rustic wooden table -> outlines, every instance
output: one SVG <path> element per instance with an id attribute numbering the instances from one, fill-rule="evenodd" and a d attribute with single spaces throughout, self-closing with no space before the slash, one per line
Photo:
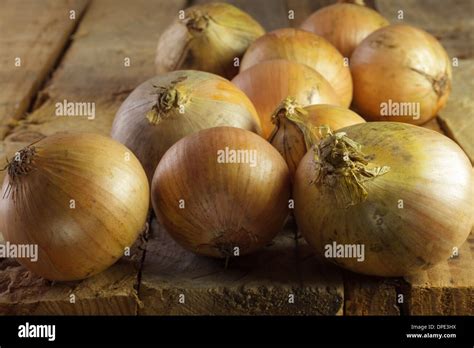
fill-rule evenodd
<path id="1" fill-rule="evenodd" d="M 474 235 L 461 248 L 458 256 L 416 276 L 390 279 L 356 275 L 317 260 L 302 239 L 294 240 L 291 225 L 262 252 L 233 260 L 225 270 L 223 262 L 195 256 L 177 246 L 151 217 L 148 231 L 135 246 L 131 257 L 125 257 L 105 272 L 81 282 L 52 283 L 35 276 L 10 259 L 0 260 L 0 314 L 124 314 L 137 315 L 160 314 L 273 314 L 356 315 L 474 314 Z M 17 150 L 42 136 L 69 129 L 108 134 L 115 112 L 129 92 L 141 82 L 154 75 L 153 59 L 156 43 L 161 31 L 171 22 L 181 9 L 200 1 L 168 0 L 37 0 L 0 0 L 0 159 L 11 157 Z M 452 58 L 457 58 L 459 65 L 454 67 L 454 88 L 448 104 L 438 117 L 426 126 L 453 138 L 474 161 L 473 79 L 474 73 L 473 37 L 474 33 L 473 0 L 451 1 L 448 6 L 443 2 L 432 0 L 367 1 L 392 22 L 401 22 L 397 17 L 402 9 L 404 16 L 403 22 L 416 25 L 434 34 L 443 44 Z M 281 27 L 296 26 L 313 11 L 333 1 L 329 0 L 234 0 L 228 1 L 249 12 L 269 30 Z M 75 101 L 92 101 L 96 103 L 96 119 L 74 118 L 59 118 L 54 116 L 55 103 L 65 99 Z M 288 19 L 288 10 L 293 10 L 296 18 Z M 130 59 L 130 67 L 123 65 L 126 58 Z"/>

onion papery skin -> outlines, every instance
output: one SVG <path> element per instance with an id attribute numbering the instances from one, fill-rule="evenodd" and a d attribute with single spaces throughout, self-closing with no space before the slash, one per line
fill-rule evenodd
<path id="1" fill-rule="evenodd" d="M 268 33 L 262 36 L 252 43 L 244 56 L 240 68 L 240 72 L 263 61 L 277 59 L 283 59 L 307 65 L 321 74 L 331 85 L 341 101 L 341 105 L 347 107 L 351 104 L 352 96 L 352 80 L 349 66 L 345 64 L 344 59 L 337 49 L 333 46 L 325 39 L 312 33 L 306 31 L 290 28 L 283 28 Z"/>
<path id="2" fill-rule="evenodd" d="M 246 94 L 253 103 L 261 120 L 263 135 L 267 139 L 273 130 L 272 115 L 275 110 L 286 97 L 291 96 L 301 105 L 323 104 L 342 105 L 334 90 L 329 83 L 322 75 L 305 65 L 284 60 L 271 60 L 259 63 L 245 70 L 235 77 L 232 81 L 238 87 Z"/>
<path id="3" fill-rule="evenodd" d="M 344 57 L 350 58 L 355 48 L 369 35 L 380 28 L 389 25 L 389 22 L 377 12 L 367 7 L 348 3 L 339 3 L 324 7 L 310 15 L 301 25 L 301 29 L 314 33 L 325 38 L 339 50 Z"/>
<path id="4" fill-rule="evenodd" d="M 172 237 L 185 248 L 199 254 L 218 258 L 235 256 L 233 250 L 238 246 L 240 256 L 263 248 L 282 229 L 289 212 L 290 180 L 287 166 L 282 157 L 266 140 L 255 134 L 245 130 L 229 127 L 216 127 L 199 132 L 182 139 L 169 149 L 158 165 L 152 183 L 152 201 L 155 213 Z M 226 150 L 226 146 L 231 150 L 256 150 L 256 165 L 252 166 L 247 163 L 222 163 L 218 161 L 218 151 Z M 180 200 L 184 204 L 184 208 L 180 209 Z"/>
<path id="5" fill-rule="evenodd" d="M 351 71 L 353 75 L 354 87 L 354 94 L 353 107 L 368 120 L 375 121 L 392 121 L 405 122 L 420 125 L 432 119 L 445 104 L 451 91 L 452 72 L 450 60 L 446 52 L 439 42 L 431 35 L 419 29 L 406 25 L 391 25 L 375 32 L 368 37 L 357 47 L 351 59 Z M 394 103 L 399 106 L 406 105 L 419 105 L 419 114 L 414 116 L 411 112 L 406 116 L 386 115 L 381 105 L 389 105 Z"/>
<path id="6" fill-rule="evenodd" d="M 125 247 L 131 247 L 139 234 L 145 227 L 149 204 L 149 187 L 145 173 L 139 162 L 127 148 L 109 138 L 98 134 L 78 133 L 58 133 L 40 140 L 19 152 L 25 153 L 34 149 L 27 173 L 13 176 L 9 171 L 4 180 L 0 205 L 0 225 L 6 241 L 12 244 L 38 244 L 38 260 L 34 262 L 25 258 L 18 258 L 19 262 L 31 271 L 49 280 L 66 281 L 84 279 L 105 270 L 125 254 Z M 27 163 L 23 161 L 15 163 Z"/>
<path id="7" fill-rule="evenodd" d="M 317 128 L 323 126 L 327 126 L 332 130 L 337 130 L 341 128 L 360 123 L 365 123 L 364 119 L 351 110 L 338 106 L 321 104 L 319 105 L 310 105 L 302 108 L 291 98 L 287 98 L 274 113 L 274 119 L 275 127 L 272 134 L 269 138 L 269 142 L 276 148 L 285 160 L 288 166 L 292 183 L 299 163 L 310 147 L 318 143 L 320 139 L 320 133 Z M 310 138 L 305 140 L 305 131 L 311 132 Z M 295 123 L 294 118 L 303 121 L 303 124 Z"/>
<path id="8" fill-rule="evenodd" d="M 472 167 L 467 157 L 452 140 L 436 132 L 408 124 L 389 122 L 359 124 L 341 129 L 351 139 L 362 145 L 362 152 L 369 156 L 370 167 L 389 166 L 388 172 L 363 182 L 367 195 L 352 205 L 341 206 L 336 198 L 340 186 L 329 186 L 322 181 L 314 182 L 322 172 L 321 158 L 314 158 L 314 151 L 308 151 L 297 170 L 294 191 L 296 221 L 303 236 L 322 258 L 325 254 L 325 246 L 334 242 L 340 245 L 363 244 L 365 249 L 365 261 L 359 262 L 354 258 L 328 258 L 333 262 L 352 271 L 370 275 L 385 276 L 402 276 L 418 272 L 448 259 L 455 247 L 459 248 L 469 235 L 473 222 L 474 204 Z"/>
<path id="9" fill-rule="evenodd" d="M 159 161 L 166 151 L 176 142 L 185 136 L 203 129 L 220 126 L 229 126 L 243 128 L 260 134 L 261 130 L 259 117 L 253 105 L 246 95 L 227 80 L 216 75 L 204 72 L 194 71 L 176 71 L 155 77 L 138 86 L 123 103 L 117 113 L 112 127 L 111 136 L 131 149 L 143 165 L 150 182 Z"/>
<path id="10" fill-rule="evenodd" d="M 207 3 L 193 6 L 185 10 L 184 19 L 177 19 L 166 29 L 159 39 L 155 61 L 156 71 L 160 74 L 175 70 L 185 70 L 190 69 L 211 72 L 230 79 L 238 73 L 238 64 L 234 64 L 236 58 L 240 59 L 250 44 L 257 38 L 266 32 L 259 23 L 246 13 L 231 5 L 224 3 Z"/>

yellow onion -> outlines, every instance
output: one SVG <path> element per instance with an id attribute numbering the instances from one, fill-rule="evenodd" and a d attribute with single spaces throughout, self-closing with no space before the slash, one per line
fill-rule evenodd
<path id="1" fill-rule="evenodd" d="M 325 38 L 337 48 L 344 57 L 350 57 L 357 45 L 369 35 L 380 28 L 389 25 L 389 22 L 377 12 L 367 7 L 349 3 L 339 3 L 324 7 L 310 15 L 302 24 L 300 28 L 314 33 Z"/>
<path id="2" fill-rule="evenodd" d="M 260 123 L 259 118 L 254 107 L 246 95 L 227 80 L 216 75 L 204 72 L 194 71 L 177 71 L 155 77 L 138 86 L 128 97 L 121 106 L 117 113 L 112 127 L 111 136 L 131 149 L 138 158 L 144 167 L 150 182 L 157 164 L 166 151 L 177 141 L 183 137 L 196 131 L 217 126 L 230 126 L 242 128 L 255 132 L 260 133 Z"/>
<path id="3" fill-rule="evenodd" d="M 146 176 L 140 163 L 127 148 L 107 137 L 95 134 L 81 133 L 58 133 L 41 140 L 19 151 L 7 166 L 7 174 L 3 183 L 0 205 L 0 225 L 6 241 L 14 245 L 37 245 L 38 253 L 36 261 L 26 258 L 18 258 L 19 262 L 34 273 L 50 280 L 76 280 L 86 278 L 105 270 L 126 253 L 126 248 L 130 248 L 145 225 L 149 202 L 149 188 Z"/>
<path id="4" fill-rule="evenodd" d="M 257 38 L 265 33 L 264 29 L 248 14 L 233 6 L 225 3 L 207 3 L 193 6 L 185 10 L 183 18 L 179 18 L 170 25 L 161 36 L 158 43 L 155 63 L 158 74 L 180 69 L 189 69 L 206 71 L 230 78 L 236 75 L 238 71 L 238 61 L 250 44 Z"/>
<path id="5" fill-rule="evenodd" d="M 436 132 L 409 124 L 391 122 L 369 123 L 342 128 L 338 133 L 328 135 L 302 159 L 297 171 L 293 193 L 295 201 L 295 217 L 302 234 L 319 255 L 347 269 L 366 274 L 382 276 L 402 276 L 426 269 L 449 258 L 452 254 L 468 237 L 473 223 L 474 207 L 473 173 L 470 162 L 458 145 L 448 138 Z M 354 250 L 363 250 L 361 254 L 354 257 Z"/>
<path id="6" fill-rule="evenodd" d="M 344 127 L 360 123 L 365 123 L 364 119 L 352 111 L 338 106 L 321 104 L 303 107 L 296 102 L 294 98 L 288 97 L 281 104 L 273 114 L 272 121 L 275 125 L 272 133 L 269 138 L 269 142 L 278 150 L 285 160 L 289 168 L 291 179 L 293 180 L 298 164 L 312 144 L 316 144 L 320 139 L 320 134 L 319 127 L 326 126 L 333 130 L 337 130 Z"/>
<path id="7" fill-rule="evenodd" d="M 341 103 L 334 90 L 326 80 L 319 73 L 305 65 L 284 60 L 270 60 L 255 65 L 245 70 L 235 77 L 232 82 L 245 92 L 245 93 L 253 103 L 261 120 L 263 135 L 266 139 L 271 134 L 273 127 L 271 119 L 274 111 L 286 96 L 293 96 L 298 103 L 304 106 L 314 104 L 327 104 L 340 105 Z"/>
<path id="8" fill-rule="evenodd" d="M 351 60 L 351 67 L 354 83 L 354 106 L 367 120 L 397 121 L 415 124 L 422 124 L 432 119 L 445 104 L 450 93 L 452 76 L 450 60 L 446 52 L 439 42 L 432 36 L 424 31 L 407 25 L 391 25 L 375 32 L 365 39 L 355 50 Z"/>
<path id="9" fill-rule="evenodd" d="M 290 28 L 284 28 L 273 31 L 262 36 L 250 45 L 244 56 L 240 68 L 240 72 L 263 61 L 277 59 L 284 59 L 307 65 L 320 73 L 331 85 L 338 96 L 342 105 L 348 107 L 352 99 L 352 80 L 348 64 L 345 64 L 344 59 L 335 47 L 323 38 L 306 31 Z"/>
<path id="10" fill-rule="evenodd" d="M 282 157 L 266 140 L 251 132 L 237 128 L 227 127 L 218 127 L 204 130 L 184 138 L 171 147 L 163 157 L 157 168 L 152 181 L 152 201 L 155 212 L 171 236 L 184 247 L 196 253 L 214 257 L 229 257 L 243 255 L 264 247 L 282 228 L 288 213 L 288 202 L 290 194 L 290 183 L 288 169 Z"/>

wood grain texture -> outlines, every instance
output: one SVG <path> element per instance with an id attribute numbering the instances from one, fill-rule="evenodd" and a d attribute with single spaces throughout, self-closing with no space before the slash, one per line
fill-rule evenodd
<path id="1" fill-rule="evenodd" d="M 2 0 L 0 4 L 0 83 L 2 87 L 0 91 L 0 139 L 4 138 L 14 121 L 19 119 L 25 115 L 36 93 L 46 79 L 61 54 L 69 39 L 70 33 L 74 30 L 86 7 L 88 0 L 68 0 L 64 1 L 46 0 L 22 0 L 18 1 Z M 70 18 L 70 10 L 75 11 L 75 19 Z M 20 66 L 16 66 L 16 58 L 21 59 Z"/>
<path id="2" fill-rule="evenodd" d="M 338 272 L 332 272 L 316 263 L 308 254 L 308 250 L 301 250 L 301 255 L 297 252 L 293 235 L 287 231 L 276 237 L 272 244 L 257 253 L 230 259 L 227 270 L 223 260 L 197 256 L 178 245 L 159 224 L 154 220 L 151 226 L 151 237 L 147 245 L 145 261 L 143 265 L 139 297 L 143 304 L 138 313 L 144 315 L 156 314 L 163 315 L 303 315 L 307 314 L 318 315 L 333 315 L 342 313 L 343 292 L 342 279 L 337 276 Z M 301 256 L 305 261 L 302 267 L 299 261 Z M 184 297 L 184 303 L 180 303 L 180 295 Z M 290 299 L 290 295 L 294 295 L 294 304 Z"/>
<path id="3" fill-rule="evenodd" d="M 470 237 L 459 249 L 459 255 L 448 260 L 436 266 L 429 270 L 413 276 L 405 277 L 406 280 L 410 285 L 408 296 L 409 302 L 408 306 L 410 315 L 474 315 L 474 235 L 472 232 Z"/>
<path id="4" fill-rule="evenodd" d="M 344 315 L 349 316 L 378 315 L 401 315 L 400 310 L 397 304 L 397 279 L 373 277 L 355 274 L 348 271 L 344 273 L 344 283 L 345 287 L 344 291 L 345 299 Z"/>
<path id="5" fill-rule="evenodd" d="M 178 14 L 179 9 L 184 5 L 184 1 L 169 1 L 165 0 L 153 1 L 102 0 L 92 2 L 78 29 L 71 45 L 46 88 L 41 91 L 35 110 L 17 125 L 0 145 L 3 158 L 12 156 L 15 151 L 41 137 L 60 131 L 70 130 L 94 132 L 108 134 L 116 111 L 129 92 L 143 81 L 154 75 L 154 67 L 153 63 L 156 45 L 159 34 L 173 18 L 172 13 Z M 136 261 L 141 262 L 141 252 L 137 251 L 133 263 L 124 258 L 105 272 L 84 281 L 71 284 L 61 283 L 45 285 L 21 267 L 4 267 L 0 274 L 0 307 L 0 314 L 26 313 L 33 312 L 37 314 L 135 314 L 138 303 L 136 291 L 138 271 Z M 95 120 L 89 120 L 84 117 L 55 117 L 55 103 L 65 100 L 76 102 L 95 102 Z M 76 304 L 70 304 L 68 298 L 72 288 L 76 294 Z M 123 61 L 125 57 L 130 57 L 131 67 L 125 67 Z M 17 286 L 19 280 L 25 281 Z"/>

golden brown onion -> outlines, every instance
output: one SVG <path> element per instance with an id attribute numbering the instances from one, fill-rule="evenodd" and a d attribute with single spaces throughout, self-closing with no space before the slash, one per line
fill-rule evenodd
<path id="1" fill-rule="evenodd" d="M 246 52 L 242 60 L 240 71 L 244 70 L 263 61 L 277 59 L 284 59 L 307 65 L 321 74 L 331 85 L 341 101 L 341 105 L 348 107 L 352 99 L 352 80 L 348 64 L 345 64 L 344 59 L 335 47 L 323 38 L 306 31 L 290 28 L 283 28 L 268 33 L 262 36 L 253 43 Z"/>
<path id="2" fill-rule="evenodd" d="M 183 19 L 178 19 L 169 26 L 159 39 L 155 61 L 156 69 L 159 74 L 180 69 L 189 69 L 206 71 L 230 78 L 237 74 L 238 68 L 235 59 L 240 59 L 250 44 L 257 38 L 265 33 L 264 29 L 248 14 L 233 6 L 225 3 L 207 3 L 193 6 L 185 10 Z"/>
<path id="3" fill-rule="evenodd" d="M 304 21 L 300 28 L 314 33 L 325 38 L 337 48 L 344 57 L 351 57 L 352 53 L 360 42 L 373 32 L 382 27 L 389 25 L 389 22 L 377 12 L 367 7 L 348 3 L 339 3 L 322 8 L 315 12 Z"/>
<path id="4" fill-rule="evenodd" d="M 95 134 L 79 133 L 60 133 L 42 139 L 18 152 L 8 165 L 0 202 L 0 225 L 6 241 L 14 245 L 38 245 L 38 257 L 37 261 L 26 258 L 18 258 L 19 262 L 34 273 L 51 280 L 74 280 L 86 278 L 105 270 L 126 252 L 126 248 L 131 246 L 145 226 L 149 202 L 149 187 L 145 173 L 139 162 L 127 148 L 107 137 Z"/>
<path id="5" fill-rule="evenodd" d="M 474 186 L 471 163 L 458 145 L 448 138 L 434 131 L 407 124 L 390 122 L 369 123 L 344 128 L 334 135 L 328 135 L 314 151 L 308 151 L 298 167 L 293 194 L 295 201 L 295 216 L 301 232 L 310 245 L 322 256 L 343 267 L 359 273 L 382 276 L 402 276 L 426 269 L 449 258 L 455 248 L 459 248 L 469 234 L 473 223 L 474 207 Z"/>
<path id="6" fill-rule="evenodd" d="M 338 106 L 321 104 L 303 107 L 296 102 L 293 98 L 289 97 L 282 102 L 273 115 L 272 120 L 275 125 L 272 133 L 269 138 L 269 142 L 279 151 L 287 163 L 292 181 L 298 165 L 300 161 L 306 153 L 309 148 L 318 143 L 321 137 L 321 133 L 317 127 L 326 126 L 333 130 L 337 130 L 344 127 L 360 123 L 365 123 L 364 119 L 350 110 Z"/>
<path id="7" fill-rule="evenodd" d="M 216 257 L 228 257 L 247 254 L 263 247 L 281 230 L 288 214 L 288 202 L 290 194 L 290 183 L 288 169 L 282 157 L 267 141 L 252 132 L 232 127 L 218 127 L 204 130 L 182 139 L 169 149 L 158 165 L 152 183 L 152 201 L 155 212 L 171 236 L 184 247 L 196 253 Z"/>
<path id="8" fill-rule="evenodd" d="M 396 121 L 418 124 L 422 124 L 433 118 L 445 104 L 450 93 L 452 76 L 450 60 L 446 52 L 439 42 L 432 36 L 424 31 L 407 25 L 391 25 L 375 32 L 364 40 L 355 50 L 351 60 L 351 67 L 354 83 L 354 99 L 353 104 L 359 113 L 369 120 Z"/>
<path id="9" fill-rule="evenodd" d="M 138 86 L 128 97 L 117 112 L 112 128 L 111 136 L 131 149 L 138 158 L 144 167 L 150 182 L 158 162 L 171 145 L 183 137 L 199 130 L 219 126 L 230 126 L 242 128 L 255 132 L 260 133 L 260 123 L 259 118 L 254 107 L 246 95 L 227 80 L 216 75 L 197 71 L 177 71 L 155 77 Z"/>
<path id="10" fill-rule="evenodd" d="M 325 104 L 340 105 L 341 103 L 334 90 L 326 80 L 319 73 L 305 65 L 284 60 L 271 60 L 257 64 L 243 71 L 232 80 L 250 99 L 253 103 L 261 120 L 263 132 L 263 135 L 266 139 L 272 131 L 273 127 L 271 119 L 274 111 L 286 96 L 293 96 L 298 103 L 304 106 L 314 104 Z"/>

